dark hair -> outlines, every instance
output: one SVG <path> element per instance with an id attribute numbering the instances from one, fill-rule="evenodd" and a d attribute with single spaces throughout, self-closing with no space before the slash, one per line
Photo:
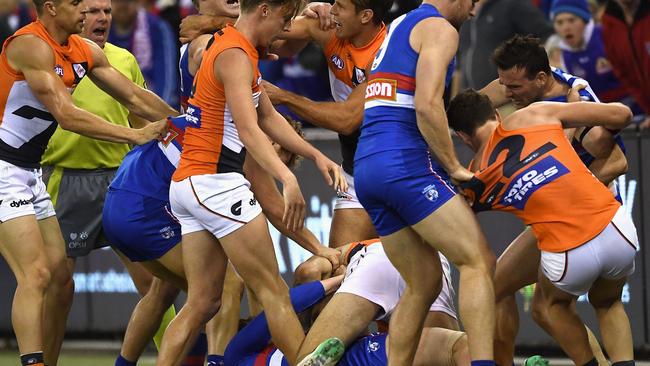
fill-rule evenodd
<path id="1" fill-rule="evenodd" d="M 191 0 L 192 2 L 192 3 L 197 10 L 199 9 L 199 6 L 200 0 Z"/>
<path id="2" fill-rule="evenodd" d="M 304 5 L 303 0 L 240 0 L 240 12 L 245 13 L 251 10 L 261 4 L 266 3 L 270 6 L 275 7 L 281 7 L 292 10 L 292 17 L 295 17 L 302 9 Z"/>
<path id="3" fill-rule="evenodd" d="M 526 69 L 526 75 L 529 79 L 533 79 L 540 71 L 550 75 L 551 71 L 547 54 L 541 40 L 532 36 L 515 35 L 515 36 L 499 46 L 494 52 L 491 59 L 498 69 L 504 70 L 508 70 L 514 67 Z"/>
<path id="4" fill-rule="evenodd" d="M 375 25 L 379 25 L 386 19 L 389 12 L 393 4 L 393 0 L 351 0 L 355 7 L 357 13 L 363 10 L 368 9 L 373 10 L 373 16 L 372 20 Z"/>
<path id="5" fill-rule="evenodd" d="M 37 13 L 39 16 L 42 15 L 44 4 L 44 3 L 49 0 L 33 0 L 33 3 Z M 57 4 L 61 1 L 59 0 L 53 0 L 54 3 Z"/>
<path id="6" fill-rule="evenodd" d="M 451 128 L 456 131 L 465 133 L 471 136 L 475 133 L 476 129 L 485 124 L 488 120 L 492 120 L 496 118 L 495 113 L 495 109 L 487 96 L 472 89 L 467 89 L 456 96 L 452 99 L 447 110 L 448 123 Z"/>

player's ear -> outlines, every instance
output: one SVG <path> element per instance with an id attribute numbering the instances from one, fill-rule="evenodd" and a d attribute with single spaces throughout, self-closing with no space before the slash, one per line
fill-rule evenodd
<path id="1" fill-rule="evenodd" d="M 374 12 L 370 9 L 364 9 L 360 11 L 361 19 L 361 23 L 364 24 L 364 25 L 369 23 L 372 22 L 373 16 L 374 16 Z"/>
<path id="2" fill-rule="evenodd" d="M 548 79 L 548 74 L 545 72 L 542 71 L 538 72 L 535 78 L 535 80 L 540 87 L 546 84 L 546 83 Z"/>
<path id="3" fill-rule="evenodd" d="M 495 114 L 496 120 L 500 123 L 502 122 L 502 118 L 498 109 L 495 109 Z"/>
<path id="4" fill-rule="evenodd" d="M 268 4 L 269 3 L 263 2 L 259 5 L 258 10 L 259 10 L 262 17 L 268 17 L 270 14 L 270 8 Z"/>
<path id="5" fill-rule="evenodd" d="M 456 135 L 460 138 L 463 143 L 469 146 L 472 146 L 471 142 L 471 138 L 467 133 L 460 131 L 455 131 Z"/>
<path id="6" fill-rule="evenodd" d="M 44 12 L 46 12 L 50 14 L 50 16 L 56 16 L 56 5 L 54 0 L 48 0 L 50 1 L 45 1 L 43 4 L 43 8 Z"/>

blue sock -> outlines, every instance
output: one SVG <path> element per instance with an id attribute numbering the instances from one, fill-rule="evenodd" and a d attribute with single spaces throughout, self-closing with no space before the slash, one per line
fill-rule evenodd
<path id="1" fill-rule="evenodd" d="M 495 361 L 491 360 L 472 360 L 471 362 L 471 366 L 496 366 Z"/>
<path id="2" fill-rule="evenodd" d="M 208 345 L 207 341 L 207 337 L 205 333 L 200 333 L 192 347 L 183 361 L 182 366 L 203 366 L 207 352 Z"/>
<path id="3" fill-rule="evenodd" d="M 207 366 L 224 366 L 224 356 L 221 355 L 217 355 L 211 354 L 207 356 Z"/>
<path id="4" fill-rule="evenodd" d="M 115 362 L 115 366 L 137 366 L 137 360 L 136 362 L 132 362 L 127 360 L 120 354 L 116 360 Z"/>

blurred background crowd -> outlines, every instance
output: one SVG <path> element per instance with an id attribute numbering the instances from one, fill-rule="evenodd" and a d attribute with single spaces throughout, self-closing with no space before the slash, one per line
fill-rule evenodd
<path id="1" fill-rule="evenodd" d="M 517 34 L 531 34 L 544 40 L 553 65 L 589 81 L 597 96 L 604 102 L 621 101 L 634 109 L 636 126 L 643 129 L 650 126 L 650 0 L 482 0 L 477 3 L 476 16 L 462 27 L 454 90 L 482 87 L 497 77 L 496 67 L 490 61 L 491 54 L 499 44 Z M 178 33 L 181 18 L 196 12 L 191 0 L 113 0 L 113 27 L 108 41 L 132 52 L 137 59 L 144 74 L 148 87 L 173 106 L 179 106 Z M 331 100 L 326 63 L 317 45 L 310 45 L 297 56 L 276 61 L 263 61 L 261 68 L 264 78 L 277 86 L 318 101 Z M 30 0 L 1 0 L 0 5 L 0 42 L 8 37 L 17 29 L 35 19 Z M 386 23 L 419 5 L 419 0 L 395 0 Z"/>

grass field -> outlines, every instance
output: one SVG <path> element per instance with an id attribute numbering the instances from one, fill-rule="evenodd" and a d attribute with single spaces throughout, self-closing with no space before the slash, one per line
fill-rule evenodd
<path id="1" fill-rule="evenodd" d="M 64 352 L 61 357 L 58 366 L 114 366 L 115 358 L 118 352 L 92 351 L 74 351 L 72 352 Z M 20 364 L 17 351 L 0 351 L 0 365 L 5 366 L 20 366 Z M 138 366 L 155 366 L 155 356 L 145 356 L 138 361 Z"/>

